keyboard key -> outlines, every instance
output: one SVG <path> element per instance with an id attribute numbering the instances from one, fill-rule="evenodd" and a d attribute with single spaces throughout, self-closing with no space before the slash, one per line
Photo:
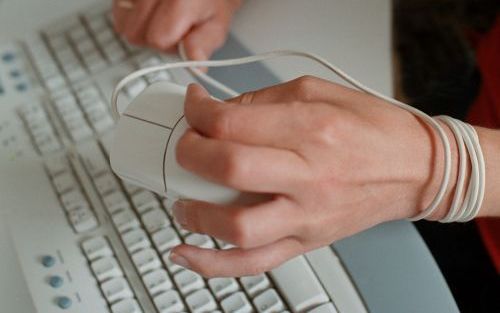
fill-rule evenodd
<path id="1" fill-rule="evenodd" d="M 241 277 L 240 280 L 243 286 L 246 291 L 252 298 L 254 297 L 260 292 L 270 287 L 270 282 L 266 274 L 261 274 L 259 275 L 253 276 L 249 276 Z"/>
<path id="2" fill-rule="evenodd" d="M 196 233 L 192 233 L 185 238 L 185 243 L 191 245 L 196 246 L 202 248 L 210 249 L 215 248 L 215 245 L 213 241 L 209 236 L 201 234 Z"/>
<path id="3" fill-rule="evenodd" d="M 160 294 L 153 299 L 156 307 L 160 313 L 175 313 L 182 312 L 185 308 L 184 304 L 181 299 L 177 291 L 173 290 L 170 290 Z"/>
<path id="4" fill-rule="evenodd" d="M 86 66 L 91 73 L 95 73 L 103 69 L 107 66 L 107 64 L 102 57 L 97 51 L 93 51 L 93 52 L 84 56 L 84 62 Z"/>
<path id="5" fill-rule="evenodd" d="M 88 25 L 93 32 L 95 33 L 99 33 L 109 28 L 106 21 L 105 17 L 102 15 L 94 15 L 96 16 L 89 17 L 87 20 Z"/>
<path id="6" fill-rule="evenodd" d="M 162 256 L 163 261 L 167 268 L 170 273 L 173 274 L 177 273 L 184 269 L 183 267 L 177 264 L 172 262 L 169 257 L 169 252 L 165 253 Z"/>
<path id="7" fill-rule="evenodd" d="M 53 183 L 57 192 L 61 194 L 70 190 L 76 186 L 76 182 L 72 174 L 68 172 L 66 172 L 61 174 L 53 179 Z"/>
<path id="8" fill-rule="evenodd" d="M 88 260 L 93 261 L 99 258 L 108 257 L 112 256 L 113 254 L 108 242 L 103 236 L 94 237 L 86 240 L 82 243 L 82 248 L 84 253 Z"/>
<path id="9" fill-rule="evenodd" d="M 276 285 L 284 296 L 293 311 L 298 312 L 304 311 L 329 301 L 329 299 L 319 281 L 311 268 L 303 256 L 299 256 L 288 261 L 274 270 L 270 273 Z"/>
<path id="10" fill-rule="evenodd" d="M 137 194 L 136 194 L 132 197 L 132 201 L 138 213 L 142 214 L 149 210 L 150 210 L 161 207 L 159 202 L 152 192 L 144 190 Z"/>
<path id="11" fill-rule="evenodd" d="M 98 222 L 94 214 L 88 207 L 88 205 L 81 204 L 80 206 L 76 208 L 69 212 L 68 217 L 73 227 L 77 233 L 87 232 L 94 229 L 98 226 Z"/>
<path id="12" fill-rule="evenodd" d="M 134 213 L 131 209 L 124 209 L 112 215 L 112 219 L 114 224 L 120 233 L 123 233 L 132 229 L 138 228 L 140 227 L 140 223 L 138 219 Z"/>
<path id="13" fill-rule="evenodd" d="M 101 46 L 105 46 L 109 43 L 114 43 L 119 44 L 116 40 L 115 34 L 108 28 L 106 28 L 99 32 L 96 32 L 95 35 L 96 40 L 98 41 Z M 123 47 L 120 46 L 120 49 L 124 51 Z M 106 50 L 105 47 L 103 47 L 103 50 Z"/>
<path id="14" fill-rule="evenodd" d="M 106 43 L 105 39 L 101 39 L 104 44 L 102 48 L 108 60 L 113 64 L 117 63 L 124 59 L 126 57 L 126 53 L 122 46 L 116 41 L 113 41 Z"/>
<path id="15" fill-rule="evenodd" d="M 184 238 L 190 235 L 191 233 L 191 232 L 185 229 L 178 223 L 174 220 L 173 219 L 173 224 L 175 228 L 183 238 Z"/>
<path id="16" fill-rule="evenodd" d="M 108 172 L 94 180 L 95 185 L 98 191 L 101 196 L 104 196 L 119 189 L 119 187 L 118 183 L 116 179 L 112 174 Z"/>
<path id="17" fill-rule="evenodd" d="M 87 200 L 79 189 L 74 189 L 64 193 L 61 197 L 61 201 L 64 207 L 67 212 L 74 210 L 83 205 L 88 207 L 89 206 Z"/>
<path id="18" fill-rule="evenodd" d="M 103 200 L 108 213 L 113 214 L 114 214 L 122 210 L 126 210 L 131 208 L 130 205 L 123 192 L 119 190 L 115 190 L 103 197 Z"/>
<path id="19" fill-rule="evenodd" d="M 137 228 L 139 229 L 134 229 L 125 233 L 122 235 L 122 239 L 129 252 L 129 253 L 133 253 L 141 249 L 150 248 L 151 244 L 146 234 L 143 229 Z"/>
<path id="20" fill-rule="evenodd" d="M 166 271 L 160 268 L 150 272 L 146 274 L 142 277 L 145 285 L 150 295 L 154 296 L 162 292 L 172 289 L 173 287 L 172 283 Z"/>
<path id="21" fill-rule="evenodd" d="M 233 293 L 239 290 L 239 286 L 236 280 L 236 279 L 228 277 L 219 277 L 217 278 L 212 278 L 208 280 L 208 284 L 210 288 L 215 295 L 217 299 L 221 299 L 228 295 Z"/>
<path id="22" fill-rule="evenodd" d="M 122 277 L 115 277 L 101 284 L 101 288 L 106 298 L 109 303 L 113 303 L 119 300 L 123 299 L 132 298 L 133 294 L 127 281 Z"/>
<path id="23" fill-rule="evenodd" d="M 130 196 L 132 196 L 141 191 L 142 189 L 142 188 L 134 184 L 129 182 L 123 181 L 123 186 L 124 184 L 125 189 Z M 107 143 L 109 144 L 103 144 L 109 148 L 107 150 L 109 155 L 109 152 L 110 142 Z"/>
<path id="24" fill-rule="evenodd" d="M 67 126 L 72 139 L 76 142 L 86 139 L 92 136 L 93 133 L 91 128 L 89 126 L 85 120 L 81 119 L 81 120 L 77 122 L 75 121 L 68 122 L 66 119 L 66 126 Z"/>
<path id="25" fill-rule="evenodd" d="M 89 114 L 89 119 L 93 128 L 94 128 L 96 132 L 101 133 L 111 129 L 114 124 L 114 121 L 112 117 L 106 112 L 101 115 L 97 117 L 93 117 L 93 116 Z"/>
<path id="26" fill-rule="evenodd" d="M 45 84 L 49 91 L 53 92 L 66 86 L 66 82 L 63 76 L 59 74 L 55 74 L 45 79 Z"/>
<path id="27" fill-rule="evenodd" d="M 206 289 L 201 289 L 196 291 L 191 294 L 186 298 L 186 302 L 191 312 L 196 313 L 211 312 L 217 308 L 217 305 L 213 297 L 210 292 Z"/>
<path id="28" fill-rule="evenodd" d="M 338 312 L 332 303 L 326 303 L 309 311 L 309 313 L 338 313 Z"/>
<path id="29" fill-rule="evenodd" d="M 65 155 L 58 155 L 56 156 L 51 156 L 45 161 L 45 165 L 51 177 L 54 177 L 64 172 L 69 170 L 69 164 L 67 159 Z"/>
<path id="30" fill-rule="evenodd" d="M 285 309 L 284 304 L 280 297 L 274 289 L 267 289 L 267 290 L 258 295 L 253 301 L 259 313 L 266 313 L 279 312 Z"/>
<path id="31" fill-rule="evenodd" d="M 229 243 L 225 242 L 216 238 L 215 239 L 216 243 L 217 241 L 217 246 L 221 249 L 225 250 L 228 249 L 233 248 L 236 246 Z"/>
<path id="32" fill-rule="evenodd" d="M 176 231 L 171 227 L 166 227 L 156 232 L 152 235 L 152 239 L 156 247 L 161 253 L 165 252 L 174 247 L 182 243 Z"/>
<path id="33" fill-rule="evenodd" d="M 86 142 L 78 146 L 78 150 L 81 156 L 84 165 L 86 169 L 89 173 L 91 177 L 97 177 L 100 175 L 109 171 L 108 163 L 98 145 L 94 142 Z"/>
<path id="34" fill-rule="evenodd" d="M 126 85 L 124 88 L 125 93 L 127 94 L 129 98 L 134 98 L 142 92 L 147 86 L 147 82 L 143 79 L 135 79 L 135 80 Z"/>
<path id="35" fill-rule="evenodd" d="M 338 257 L 336 256 L 331 248 L 328 246 L 307 253 L 306 257 L 310 264 L 314 270 L 326 291 L 334 303 L 339 312 L 357 312 L 364 313 L 368 312 L 348 274 L 347 273 Z"/>
<path id="36" fill-rule="evenodd" d="M 195 290 L 202 288 L 205 286 L 202 276 L 192 271 L 188 270 L 183 270 L 174 275 L 174 280 L 176 284 L 180 291 L 184 296 Z"/>
<path id="37" fill-rule="evenodd" d="M 159 208 L 155 208 L 155 209 L 148 211 L 141 216 L 142 221 L 146 229 L 149 233 L 152 233 L 162 228 L 166 227 L 170 225 L 170 221 L 167 216 L 165 212 L 161 209 Z"/>
<path id="38" fill-rule="evenodd" d="M 112 305 L 111 308 L 112 313 L 142 313 L 142 311 L 138 304 L 136 300 L 131 298 L 127 298 L 129 299 L 124 299 Z"/>
<path id="39" fill-rule="evenodd" d="M 220 303 L 224 312 L 227 313 L 249 313 L 253 312 L 252 306 L 246 296 L 243 292 L 238 292 L 229 296 L 223 300 Z"/>
<path id="40" fill-rule="evenodd" d="M 136 252 L 132 255 L 132 259 L 136 267 L 140 274 L 143 274 L 158 268 L 162 266 L 159 258 L 156 252 L 153 249 L 147 248 L 146 249 L 140 250 Z"/>
<path id="41" fill-rule="evenodd" d="M 115 258 L 111 256 L 103 257 L 91 262 L 91 267 L 94 274 L 99 282 L 102 282 L 114 277 L 119 277 L 123 276 L 123 273 Z"/>
<path id="42" fill-rule="evenodd" d="M 146 75 L 146 78 L 149 84 L 152 84 L 159 81 L 172 80 L 172 76 L 166 71 L 160 71 L 156 72 Z"/>

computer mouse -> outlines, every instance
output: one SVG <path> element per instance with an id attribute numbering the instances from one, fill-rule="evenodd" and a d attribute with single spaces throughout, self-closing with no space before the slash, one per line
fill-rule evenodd
<path id="1" fill-rule="evenodd" d="M 120 178 L 131 183 L 155 192 L 160 195 L 175 199 L 194 199 L 220 204 L 251 201 L 251 195 L 208 181 L 182 168 L 177 162 L 175 150 L 179 139 L 189 127 L 184 116 L 184 100 L 187 88 L 183 86 L 167 81 L 161 81 L 149 86 L 130 103 L 123 112 L 113 131 L 113 139 L 110 149 L 110 161 L 112 169 Z"/>

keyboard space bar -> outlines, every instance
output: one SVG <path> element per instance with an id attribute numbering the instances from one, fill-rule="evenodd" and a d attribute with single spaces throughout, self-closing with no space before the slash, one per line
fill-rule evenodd
<path id="1" fill-rule="evenodd" d="M 323 289 L 319 281 L 308 263 L 303 256 L 299 256 L 283 264 L 270 272 L 272 278 L 289 305 L 293 312 L 302 312 L 320 305 L 329 301 L 329 298 Z"/>

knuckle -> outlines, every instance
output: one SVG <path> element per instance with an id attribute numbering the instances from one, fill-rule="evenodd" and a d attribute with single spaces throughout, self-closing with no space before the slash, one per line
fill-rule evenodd
<path id="1" fill-rule="evenodd" d="M 300 77 L 295 80 L 294 81 L 294 86 L 295 92 L 299 95 L 301 100 L 305 101 L 310 100 L 312 99 L 314 95 L 314 91 L 315 87 L 319 80 L 315 77 L 310 75 L 306 75 Z"/>

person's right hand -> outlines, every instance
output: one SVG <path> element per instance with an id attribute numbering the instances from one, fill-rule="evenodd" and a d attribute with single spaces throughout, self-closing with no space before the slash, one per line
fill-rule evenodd
<path id="1" fill-rule="evenodd" d="M 126 38 L 131 44 L 140 45 L 146 45 L 162 51 L 172 51 L 182 39 L 187 55 L 190 59 L 199 60 L 208 59 L 215 50 L 224 44 L 233 15 L 242 2 L 240 0 L 119 0 L 113 0 L 113 14 L 115 30 Z"/>

